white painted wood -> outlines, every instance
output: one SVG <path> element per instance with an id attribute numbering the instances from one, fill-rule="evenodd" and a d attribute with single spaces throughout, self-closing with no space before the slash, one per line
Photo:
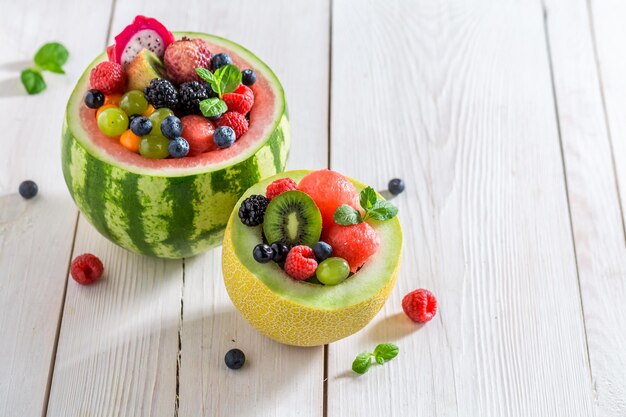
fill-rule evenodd
<path id="1" fill-rule="evenodd" d="M 323 390 L 323 348 L 297 349 L 280 345 L 260 335 L 241 318 L 230 302 L 222 283 L 220 249 L 184 262 L 185 277 L 178 394 L 180 416 L 244 416 L 251 415 L 268 416 L 293 415 L 295 409 L 302 416 L 320 416 L 322 412 Z M 118 2 L 115 10 L 112 34 L 118 33 L 136 14 L 151 10 L 159 11 L 153 15 L 173 30 L 189 30 L 213 33 L 238 41 L 256 54 L 273 68 L 284 83 L 291 112 L 294 138 L 290 161 L 292 167 L 318 168 L 327 165 L 328 45 L 328 4 L 279 2 L 261 4 L 224 2 L 197 2 L 185 4 L 190 13 L 169 14 L 170 3 L 146 2 Z M 227 370 L 222 359 L 231 347 L 240 347 L 249 358 L 246 367 L 238 372 Z M 105 411 L 99 404 L 115 379 L 104 381 L 93 378 L 85 382 L 98 394 L 84 399 L 93 409 Z M 148 415 L 147 409 L 139 407 L 149 400 L 139 393 L 127 397 L 123 410 L 131 415 L 130 410 L 144 410 L 142 415 Z M 116 368 L 117 378 L 130 378 L 138 373 L 132 369 L 141 357 L 132 357 L 125 366 Z M 177 377 L 169 373 L 158 377 L 168 387 L 162 392 L 169 400 Z M 171 351 L 167 353 L 154 362 L 160 367 L 171 364 Z M 169 348 L 171 342 L 178 342 L 178 336 L 171 333 L 169 324 L 164 337 Z M 174 412 L 174 401 L 168 409 L 168 400 L 158 401 L 165 406 L 164 415 Z M 171 302 L 168 294 L 161 294 L 167 307 L 169 323 Z M 149 343 L 142 343 L 142 350 L 152 352 L 155 348 Z M 106 303 L 114 303 L 119 296 L 108 294 Z M 103 313 L 95 312 L 100 320 L 111 321 Z M 289 20 L 297 12 L 305 16 L 299 20 Z M 110 354 L 101 361 L 103 366 L 113 358 Z M 119 254 L 111 261 L 117 264 Z M 220 16 L 212 20 L 207 16 Z"/>
<path id="2" fill-rule="evenodd" d="M 45 1 L 28 0 L 17 2 L 2 2 L 0 17 L 0 111 L 3 126 L 0 138 L 0 269 L 0 389 L 0 416 L 38 416 L 44 412 L 69 261 L 77 216 L 76 210 L 63 181 L 60 165 L 60 136 L 66 101 L 76 79 L 90 58 L 91 51 L 103 47 L 110 7 L 110 1 L 91 3 L 74 0 L 63 1 L 57 0 Z M 45 74 L 48 89 L 37 96 L 28 96 L 19 81 L 20 71 L 31 65 L 34 54 L 41 45 L 54 40 L 62 42 L 70 50 L 70 58 L 65 67 L 66 76 Z M 37 181 L 40 195 L 26 202 L 17 193 L 18 186 L 25 178 Z"/>
<path id="3" fill-rule="evenodd" d="M 405 178 L 408 190 L 396 200 L 405 234 L 404 264 L 396 287 L 382 313 L 362 331 L 329 347 L 328 416 L 449 416 L 591 416 L 594 410 L 574 255 L 541 6 L 539 2 L 440 1 L 354 2 L 342 0 L 333 3 L 333 51 L 331 121 L 331 166 L 381 189 L 394 175 Z M 430 288 L 439 299 L 440 311 L 433 321 L 423 326 L 411 324 L 401 311 L 401 296 L 418 287 Z M 400 345 L 399 358 L 358 378 L 349 369 L 355 354 L 390 340 Z M 355 88 L 369 93 L 355 99 Z"/>
<path id="4" fill-rule="evenodd" d="M 626 137 L 621 130 L 623 108 L 626 103 L 626 85 L 616 72 L 626 70 L 626 63 L 621 45 L 612 41 L 625 33 L 621 19 L 626 18 L 626 7 L 610 2 L 593 2 L 598 53 L 601 51 L 601 71 L 610 123 L 607 129 L 601 94 L 601 84 L 595 59 L 587 2 L 552 0 L 548 2 L 548 24 L 555 77 L 555 83 L 573 226 L 577 256 L 591 367 L 592 380 L 599 416 L 616 417 L 626 415 L 626 287 L 626 259 L 625 240 L 616 175 L 612 158 L 610 131 L 615 143 L 615 158 L 619 172 L 626 167 L 626 160 L 623 154 Z"/>
<path id="5" fill-rule="evenodd" d="M 171 417 L 174 413 L 176 385 L 176 364 L 178 353 L 178 335 L 182 281 L 182 260 L 160 260 L 133 254 L 115 245 L 104 238 L 81 216 L 78 227 L 73 256 L 88 252 L 99 255 L 105 266 L 105 274 L 101 281 L 91 286 L 82 286 L 69 279 L 47 416 L 165 416 Z"/>

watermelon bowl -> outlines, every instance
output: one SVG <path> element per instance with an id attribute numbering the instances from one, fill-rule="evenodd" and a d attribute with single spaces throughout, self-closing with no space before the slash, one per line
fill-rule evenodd
<path id="1" fill-rule="evenodd" d="M 181 159 L 149 159 L 129 151 L 99 131 L 94 110 L 84 105 L 83 98 L 89 87 L 90 70 L 107 58 L 106 53 L 101 54 L 87 68 L 79 80 L 67 103 L 62 135 L 62 169 L 67 186 L 74 201 L 85 218 L 104 236 L 121 247 L 140 254 L 173 259 L 193 256 L 220 244 L 231 212 L 239 198 L 248 188 L 262 179 L 283 171 L 287 161 L 291 138 L 291 134 L 283 88 L 270 68 L 249 51 L 234 42 L 208 34 L 185 32 L 173 32 L 177 40 L 184 36 L 203 39 L 213 53 L 227 52 L 238 67 L 254 69 L 258 79 L 252 87 L 255 94 L 255 104 L 249 114 L 250 129 L 229 148 Z"/>
<path id="2" fill-rule="evenodd" d="M 368 259 L 358 271 L 338 285 L 326 286 L 311 282 L 293 280 L 276 262 L 260 263 L 253 258 L 253 248 L 263 241 L 262 226 L 248 227 L 241 222 L 235 209 L 229 219 L 224 237 L 222 253 L 222 266 L 224 283 L 230 298 L 236 308 L 248 322 L 260 332 L 280 343 L 297 346 L 317 346 L 327 344 L 349 336 L 361 329 L 375 317 L 387 300 L 395 284 L 401 263 L 402 241 L 402 230 L 398 217 L 385 221 L 371 221 L 370 225 L 375 229 L 381 242 L 377 252 Z M 300 170 L 281 173 L 259 182 L 244 193 L 236 207 L 247 197 L 254 194 L 265 194 L 266 187 L 276 179 L 288 177 L 298 182 L 311 171 Z M 350 179 L 359 192 L 366 187 L 363 183 Z"/>

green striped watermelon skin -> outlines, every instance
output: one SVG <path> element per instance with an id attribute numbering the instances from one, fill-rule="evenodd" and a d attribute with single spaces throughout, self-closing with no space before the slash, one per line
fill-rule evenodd
<path id="1" fill-rule="evenodd" d="M 103 161 L 89 153 L 74 136 L 67 123 L 63 126 L 62 147 L 62 163 L 64 177 L 73 199 L 81 212 L 100 233 L 118 245 L 137 253 L 164 258 L 180 258 L 193 256 L 221 243 L 228 219 L 236 203 L 245 190 L 262 179 L 283 171 L 287 161 L 291 138 L 288 118 L 285 112 L 267 142 L 250 157 L 232 166 L 214 171 L 184 176 L 162 177 L 136 173 Z"/>

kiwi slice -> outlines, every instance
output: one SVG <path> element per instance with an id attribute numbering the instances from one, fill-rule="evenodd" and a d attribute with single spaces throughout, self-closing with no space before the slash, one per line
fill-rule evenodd
<path id="1" fill-rule="evenodd" d="M 303 192 L 294 190 L 285 192 L 272 199 L 267 208 L 264 216 L 263 229 L 266 238 L 269 243 L 280 242 L 289 247 L 300 245 L 304 245 L 312 247 L 320 238 L 322 227 L 322 219 L 321 214 L 317 206 L 311 197 Z"/>

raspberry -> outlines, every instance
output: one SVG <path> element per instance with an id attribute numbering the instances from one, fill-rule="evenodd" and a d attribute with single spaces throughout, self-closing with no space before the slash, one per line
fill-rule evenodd
<path id="1" fill-rule="evenodd" d="M 237 140 L 246 133 L 248 129 L 248 122 L 245 117 L 246 116 L 236 112 L 231 111 L 224 113 L 221 117 L 217 119 L 216 124 L 218 127 L 222 126 L 226 126 L 230 127 L 234 130 Z"/>
<path id="2" fill-rule="evenodd" d="M 188 156 L 194 156 L 199 155 L 205 152 L 212 151 L 218 149 L 213 140 L 213 136 L 215 128 L 212 123 L 204 117 L 199 115 L 189 115 L 181 118 L 183 128 L 181 136 L 186 139 L 189 144 L 190 148 Z"/>
<path id="3" fill-rule="evenodd" d="M 95 68 L 93 68 L 90 74 L 90 84 L 92 89 L 97 89 L 106 95 L 124 92 L 126 85 L 126 75 L 121 65 L 117 63 L 109 61 L 100 62 Z"/>
<path id="4" fill-rule="evenodd" d="M 88 285 L 94 283 L 102 276 L 104 269 L 103 265 L 99 258 L 92 254 L 86 253 L 77 257 L 72 261 L 70 269 L 71 275 L 75 281 L 82 285 Z"/>
<path id="5" fill-rule="evenodd" d="M 312 277 L 315 273 L 318 265 L 313 251 L 310 247 L 301 245 L 292 248 L 288 254 L 284 265 L 285 271 L 289 276 L 297 280 L 302 281 Z"/>
<path id="6" fill-rule="evenodd" d="M 279 195 L 287 191 L 296 190 L 298 185 L 290 178 L 282 178 L 274 181 L 266 187 L 266 197 L 270 200 Z"/>
<path id="7" fill-rule="evenodd" d="M 234 93 L 223 94 L 223 99 L 227 106 L 229 111 L 233 111 L 244 115 L 248 113 L 252 107 L 253 103 L 253 98 L 247 95 Z"/>
<path id="8" fill-rule="evenodd" d="M 405 295 L 402 301 L 402 307 L 406 315 L 412 320 L 419 323 L 424 323 L 430 321 L 435 315 L 437 311 L 437 301 L 434 295 L 429 291 L 425 289 L 417 289 Z"/>
<path id="9" fill-rule="evenodd" d="M 327 243 L 332 247 L 333 255 L 344 259 L 349 263 L 350 269 L 353 273 L 367 261 L 368 258 L 376 252 L 380 244 L 379 238 L 375 230 L 366 222 L 363 222 L 355 225 L 343 226 L 335 224 L 327 228 L 323 229 L 323 241 Z"/>

